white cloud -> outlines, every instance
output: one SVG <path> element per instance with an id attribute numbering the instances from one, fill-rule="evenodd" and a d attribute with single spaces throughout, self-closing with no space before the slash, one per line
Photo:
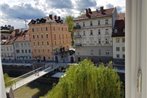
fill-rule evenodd
<path id="1" fill-rule="evenodd" d="M 87 7 L 90 7 L 91 5 L 92 10 L 94 10 L 99 7 L 102 6 L 106 7 L 104 8 L 110 7 L 112 6 L 117 7 L 120 9 L 118 10 L 125 11 L 125 0 L 88 0 L 88 1 L 90 5 L 89 6 L 86 0 L 69 0 L 69 1 L 67 0 L 67 2 L 70 2 L 71 7 L 69 7 L 64 1 L 64 4 L 63 5 L 62 2 L 58 2 L 59 0 L 1 0 L 0 5 L 4 4 L 8 4 L 10 8 L 11 7 L 17 6 L 19 5 L 30 4 L 32 7 L 40 10 L 44 12 L 42 13 L 45 13 L 45 15 L 54 14 L 58 15 L 62 17 L 64 17 L 68 15 L 77 16 L 81 13 L 80 12 L 84 10 L 86 6 Z M 0 19 L 0 25 L 10 24 L 18 28 L 19 27 L 24 27 L 25 25 L 24 26 L 24 21 L 17 19 L 9 19 L 6 17 L 5 17 L 4 13 L 3 13 L 0 11 L 1 16 L 0 17 L 1 21 Z M 52 2 L 52 4 L 48 3 L 46 2 Z M 55 4 L 57 3 L 61 3 L 61 4 Z M 59 7 L 58 5 L 59 5 L 61 6 Z M 96 1 L 96 5 L 95 3 Z M 65 8 L 64 6 L 65 4 Z M 63 0 L 60 0 L 61 1 Z M 79 2 L 81 3 L 78 3 Z M 79 10 L 80 9 L 82 10 Z"/>

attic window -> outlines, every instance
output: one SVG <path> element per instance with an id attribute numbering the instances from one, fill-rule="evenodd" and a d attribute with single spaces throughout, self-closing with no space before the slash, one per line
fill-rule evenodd
<path id="1" fill-rule="evenodd" d="M 114 33 L 117 33 L 117 29 L 116 30 L 115 28 Z"/>

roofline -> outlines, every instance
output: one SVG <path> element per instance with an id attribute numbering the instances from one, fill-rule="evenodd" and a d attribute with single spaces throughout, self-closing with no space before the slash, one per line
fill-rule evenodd
<path id="1" fill-rule="evenodd" d="M 106 17 L 109 17 L 113 15 L 111 14 L 104 16 L 100 16 L 92 18 L 87 18 L 75 19 L 73 21 L 85 20 L 94 19 Z"/>

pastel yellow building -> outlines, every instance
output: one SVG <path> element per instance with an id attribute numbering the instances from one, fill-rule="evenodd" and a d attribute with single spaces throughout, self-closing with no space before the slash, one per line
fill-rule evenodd
<path id="1" fill-rule="evenodd" d="M 63 23 L 63 22 L 60 18 L 60 17 L 55 16 L 53 20 L 53 18 L 51 14 L 49 17 L 33 20 L 29 23 L 29 33 L 31 42 L 32 52 L 33 60 L 38 59 L 46 61 L 54 60 L 55 57 L 54 56 L 55 50 L 60 50 L 60 48 L 65 48 L 63 49 L 68 50 L 70 48 L 71 44 L 71 34 L 72 33 L 68 32 L 68 28 L 67 24 Z"/>

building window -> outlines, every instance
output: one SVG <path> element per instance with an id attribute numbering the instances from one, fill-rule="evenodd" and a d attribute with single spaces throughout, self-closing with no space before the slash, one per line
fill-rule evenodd
<path id="1" fill-rule="evenodd" d="M 114 33 L 117 33 L 117 29 L 114 29 Z"/>
<path id="2" fill-rule="evenodd" d="M 27 50 L 25 50 L 25 53 L 27 53 Z"/>
<path id="3" fill-rule="evenodd" d="M 108 24 L 108 19 L 106 19 L 105 22 L 105 24 Z"/>
<path id="4" fill-rule="evenodd" d="M 22 53 L 24 53 L 24 50 L 22 50 Z"/>
<path id="5" fill-rule="evenodd" d="M 116 43 L 119 43 L 119 38 L 116 38 Z"/>
<path id="6" fill-rule="evenodd" d="M 49 45 L 49 42 L 47 42 L 47 45 Z"/>
<path id="7" fill-rule="evenodd" d="M 124 52 L 125 51 L 125 47 L 122 47 L 122 51 Z"/>
<path id="8" fill-rule="evenodd" d="M 35 39 L 35 35 L 33 35 L 33 39 Z"/>
<path id="9" fill-rule="evenodd" d="M 105 43 L 108 44 L 109 44 L 109 43 L 108 39 L 105 39 Z"/>
<path id="10" fill-rule="evenodd" d="M 85 22 L 83 22 L 83 27 L 85 27 Z"/>
<path id="11" fill-rule="evenodd" d="M 93 24 L 91 20 L 90 22 L 90 26 L 93 26 Z"/>
<path id="12" fill-rule="evenodd" d="M 56 35 L 54 33 L 54 40 L 56 40 Z M 63 36 L 64 36 L 64 35 L 63 34 Z"/>
<path id="13" fill-rule="evenodd" d="M 125 54 L 123 54 L 122 58 L 125 59 Z"/>
<path id="14" fill-rule="evenodd" d="M 122 42 L 124 43 L 125 42 L 125 38 L 122 38 Z"/>
<path id="15" fill-rule="evenodd" d="M 98 20 L 98 25 L 100 25 L 100 20 Z"/>
<path id="16" fill-rule="evenodd" d="M 83 31 L 83 36 L 85 36 L 85 31 Z"/>
<path id="17" fill-rule="evenodd" d="M 118 54 L 115 56 L 118 58 L 120 58 L 120 55 Z"/>
<path id="18" fill-rule="evenodd" d="M 19 53 L 21 51 L 17 50 L 16 49 L 16 53 Z"/>
<path id="19" fill-rule="evenodd" d="M 48 31 L 48 28 L 46 26 L 46 31 Z"/>
<path id="20" fill-rule="evenodd" d="M 90 35 L 93 35 L 93 30 L 90 30 Z"/>
<path id="21" fill-rule="evenodd" d="M 42 46 L 44 44 L 42 41 Z"/>
<path id="22" fill-rule="evenodd" d="M 38 38 L 39 38 L 38 34 L 37 37 Z"/>
<path id="23" fill-rule="evenodd" d="M 43 38 L 43 35 L 41 35 L 41 38 Z"/>
<path id="24" fill-rule="evenodd" d="M 31 50 L 29 48 L 29 53 L 31 53 Z"/>
<path id="25" fill-rule="evenodd" d="M 109 55 L 109 51 L 106 51 L 106 55 Z"/>
<path id="26" fill-rule="evenodd" d="M 99 36 L 101 33 L 99 28 L 98 33 Z"/>
<path id="27" fill-rule="evenodd" d="M 120 47 L 116 47 L 116 51 L 120 51 Z"/>
<path id="28" fill-rule="evenodd" d="M 108 35 L 108 29 L 105 29 L 105 35 Z"/>
<path id="29" fill-rule="evenodd" d="M 98 43 L 99 44 L 101 44 L 101 40 L 99 38 Z"/>
<path id="30" fill-rule="evenodd" d="M 39 43 L 38 41 L 38 45 L 39 47 Z"/>
<path id="31" fill-rule="evenodd" d="M 32 32 L 34 32 L 34 28 L 32 28 Z"/>
<path id="32" fill-rule="evenodd" d="M 48 34 L 46 34 L 46 38 L 48 38 Z"/>

